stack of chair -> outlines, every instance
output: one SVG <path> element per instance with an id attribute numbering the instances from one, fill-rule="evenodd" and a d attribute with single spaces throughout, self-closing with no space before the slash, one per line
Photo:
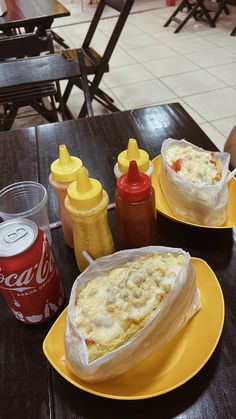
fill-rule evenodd
<path id="1" fill-rule="evenodd" d="M 163 26 L 167 27 L 172 21 L 178 24 L 177 28 L 175 29 L 174 33 L 178 33 L 192 16 L 196 21 L 198 21 L 209 24 L 213 29 L 217 20 L 222 11 L 224 11 L 226 15 L 230 14 L 229 10 L 226 4 L 227 0 L 218 0 L 215 2 L 208 0 L 182 0 L 170 17 Z M 186 12 L 185 16 L 182 21 L 177 15 L 184 11 Z"/>
<path id="2" fill-rule="evenodd" d="M 52 35 L 50 31 L 46 31 L 48 36 L 41 38 L 34 33 L 5 37 L 1 37 L 0 42 L 0 104 L 3 111 L 0 116 L 0 130 L 10 130 L 18 112 L 21 107 L 30 106 L 37 112 L 43 116 L 48 122 L 54 122 L 58 121 L 58 110 L 62 115 L 62 119 L 68 119 L 69 114 L 71 119 L 73 117 L 63 100 L 61 92 L 59 80 L 77 79 L 80 81 L 84 93 L 86 108 L 86 115 L 93 116 L 86 70 L 84 63 L 84 58 L 82 50 L 76 50 L 76 55 L 75 60 L 67 59 L 62 55 L 54 54 Z M 46 99 L 49 99 L 50 106 L 45 105 Z"/>

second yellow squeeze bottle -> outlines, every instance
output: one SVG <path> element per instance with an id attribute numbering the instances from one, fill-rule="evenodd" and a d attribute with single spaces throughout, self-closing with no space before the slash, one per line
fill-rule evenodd
<path id="1" fill-rule="evenodd" d="M 65 241 L 67 245 L 73 248 L 74 247 L 73 240 L 73 236 L 72 221 L 69 214 L 65 208 L 64 203 L 65 198 L 67 193 L 67 189 L 70 183 L 76 180 L 77 176 L 78 169 L 82 167 L 83 163 L 78 157 L 72 156 L 69 153 L 67 148 L 64 144 L 59 146 L 59 159 L 55 160 L 51 165 L 51 173 L 49 177 L 49 181 L 55 191 L 57 195 L 60 211 L 60 217 Z"/>
<path id="2" fill-rule="evenodd" d="M 123 174 L 128 173 L 130 161 L 135 160 L 137 164 L 139 171 L 146 174 L 151 177 L 154 170 L 154 164 L 150 161 L 148 153 L 145 150 L 139 149 L 137 142 L 134 138 L 130 138 L 128 142 L 128 146 L 126 150 L 122 151 L 118 156 L 117 162 L 113 169 L 117 179 Z"/>
<path id="3" fill-rule="evenodd" d="M 81 167 L 77 174 L 77 181 L 70 184 L 67 190 L 67 195 L 65 199 L 65 206 L 71 216 L 73 223 L 73 234 L 75 255 L 79 269 L 82 271 L 87 267 L 88 263 L 84 257 L 82 252 L 86 250 L 93 259 L 110 254 L 114 252 L 114 245 L 112 236 L 108 222 L 108 196 L 106 192 L 102 187 L 101 183 L 97 179 L 89 178 L 85 167 Z"/>

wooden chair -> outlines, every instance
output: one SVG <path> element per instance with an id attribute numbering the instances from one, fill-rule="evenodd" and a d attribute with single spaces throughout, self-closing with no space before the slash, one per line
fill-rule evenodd
<path id="1" fill-rule="evenodd" d="M 178 25 L 174 33 L 178 33 L 192 16 L 196 21 L 200 21 L 206 23 L 210 25 L 210 27 L 216 27 L 215 23 L 223 9 L 225 13 L 227 15 L 231 14 L 230 13 L 226 3 L 227 0 L 218 0 L 215 2 L 208 0 L 194 0 L 196 1 L 188 0 L 182 0 L 173 13 L 163 26 L 166 27 L 173 21 L 178 24 Z M 178 13 L 183 11 L 185 8 L 187 12 L 185 18 L 182 20 L 177 17 Z"/>
<path id="2" fill-rule="evenodd" d="M 1 119 L 0 130 L 10 130 L 20 107 L 31 106 L 34 110 L 42 115 L 47 121 L 52 122 L 58 121 L 58 111 L 61 112 L 63 120 L 68 119 L 72 119 L 73 117 L 63 100 L 59 81 L 65 79 L 79 79 L 84 93 L 87 115 L 92 116 L 93 114 L 88 83 L 82 50 L 76 50 L 76 57 L 71 58 L 70 56 L 59 54 L 54 54 L 51 31 L 47 31 L 47 37 L 41 38 L 34 34 L 27 34 L 8 37 L 0 39 L 0 103 L 4 110 Z M 50 110 L 44 103 L 44 98 L 49 98 L 50 102 Z M 47 52 L 50 54 L 38 55 L 43 52 Z M 59 105 L 58 109 L 56 106 L 57 101 Z"/>
<path id="3" fill-rule="evenodd" d="M 235 36 L 236 32 L 236 26 L 235 26 L 230 34 L 231 36 Z"/>
<path id="4" fill-rule="evenodd" d="M 105 72 L 109 72 L 109 61 L 120 36 L 131 9 L 134 3 L 134 0 L 100 0 L 97 7 L 82 46 L 85 58 L 85 64 L 88 75 L 94 75 L 93 81 L 89 82 L 90 88 L 90 96 L 92 101 L 94 99 L 106 107 L 111 111 L 120 111 L 114 104 L 114 100 L 99 88 L 100 83 Z M 91 46 L 93 38 L 103 13 L 104 9 L 107 6 L 116 10 L 119 14 L 118 18 L 102 56 Z M 74 82 L 70 80 L 67 85 L 63 95 L 64 102 L 67 103 L 69 97 L 74 84 L 81 89 L 81 83 L 78 81 Z M 84 116 L 86 112 L 86 103 L 84 102 L 80 112 L 79 117 Z"/>

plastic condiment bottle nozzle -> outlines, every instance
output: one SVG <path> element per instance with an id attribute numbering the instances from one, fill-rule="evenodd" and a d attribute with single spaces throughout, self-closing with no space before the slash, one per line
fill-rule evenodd
<path id="1" fill-rule="evenodd" d="M 55 180 L 62 183 L 69 183 L 75 180 L 77 176 L 77 171 L 82 167 L 83 163 L 78 157 L 72 156 L 69 153 L 67 148 L 65 144 L 63 144 L 59 146 L 59 159 L 55 160 L 51 165 L 51 170 L 54 181 Z"/>
<path id="2" fill-rule="evenodd" d="M 139 176 L 139 172 L 137 164 L 135 160 L 132 160 L 130 163 L 128 172 L 127 177 L 127 184 L 129 184 L 132 188 L 132 186 L 134 187 L 139 184 L 140 179 Z"/>
<path id="3" fill-rule="evenodd" d="M 131 138 L 128 142 L 127 153 L 127 158 L 129 161 L 134 160 L 138 161 L 140 158 L 140 154 L 141 154 L 137 144 L 137 141 L 135 139 Z"/>
<path id="4" fill-rule="evenodd" d="M 62 167 L 63 166 L 65 167 L 72 163 L 72 159 L 65 144 L 59 146 L 59 161 Z"/>
<path id="5" fill-rule="evenodd" d="M 97 180 L 93 178 L 89 178 L 86 168 L 83 166 L 77 171 L 77 180 L 71 183 L 68 188 L 67 191 L 70 203 L 77 208 L 83 210 L 90 209 L 98 205 L 102 199 L 103 193 L 103 189 L 101 183 Z"/>
<path id="6" fill-rule="evenodd" d="M 137 163 L 138 167 L 141 172 L 146 172 L 149 168 L 149 156 L 147 152 L 143 150 L 138 148 L 138 145 L 136 140 L 132 138 L 130 140 L 129 138 L 127 150 L 125 150 L 119 154 L 118 159 L 118 167 L 121 173 L 127 173 L 129 168 L 129 165 L 130 161 L 135 160 Z"/>
<path id="7" fill-rule="evenodd" d="M 117 188 L 119 193 L 122 198 L 128 201 L 133 202 L 137 202 L 142 201 L 146 199 L 150 196 L 151 190 L 151 180 L 149 176 L 144 173 L 139 172 L 138 166 L 136 161 L 132 160 L 129 165 L 128 173 L 123 175 L 118 178 L 117 183 Z"/>

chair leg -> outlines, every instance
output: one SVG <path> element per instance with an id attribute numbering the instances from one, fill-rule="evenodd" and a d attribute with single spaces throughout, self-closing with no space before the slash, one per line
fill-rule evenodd
<path id="1" fill-rule="evenodd" d="M 82 88 L 84 95 L 87 113 L 88 116 L 93 116 L 94 114 L 93 112 L 91 99 L 89 86 L 87 76 L 87 72 L 84 60 L 84 55 L 82 49 L 79 49 L 78 51 L 77 49 L 78 59 L 81 71 L 81 80 Z"/>
<path id="2" fill-rule="evenodd" d="M 223 9 L 225 13 L 227 15 L 231 14 L 230 13 L 230 12 L 226 4 L 225 5 L 225 0 L 221 3 L 221 4 L 216 13 L 213 19 L 214 23 L 216 22 L 219 16 L 222 11 Z"/>
<path id="3" fill-rule="evenodd" d="M 55 97 L 53 95 L 51 96 L 50 97 L 52 109 L 53 110 L 49 111 L 50 115 L 52 113 L 54 119 L 57 123 L 59 121 L 57 109 L 55 101 Z M 53 119 L 52 122 L 54 122 Z"/>
<path id="4" fill-rule="evenodd" d="M 70 79 L 67 84 L 66 88 L 63 94 L 63 99 L 64 103 L 67 103 L 69 97 L 72 89 L 75 83 L 73 83 Z M 79 85 L 78 87 L 80 88 Z"/>
<path id="5" fill-rule="evenodd" d="M 63 94 L 63 100 L 65 104 L 68 100 L 72 90 L 73 86 L 77 86 L 80 89 L 82 89 L 82 86 L 77 82 L 73 82 L 69 81 Z M 99 88 L 98 87 L 96 96 L 101 98 L 105 103 L 110 104 L 114 102 L 114 99 L 111 97 L 105 92 Z M 91 82 L 87 82 L 89 83 L 90 86 L 91 84 Z"/>
<path id="6" fill-rule="evenodd" d="M 100 72 L 96 74 L 92 82 L 89 82 L 90 86 L 90 102 L 94 99 L 100 103 L 112 112 L 116 112 L 121 110 L 118 108 L 113 104 L 114 100 L 97 86 L 99 85 L 103 74 L 100 67 Z M 67 102 L 70 95 L 72 89 L 74 85 L 78 87 L 79 89 L 83 90 L 83 86 L 82 85 L 81 80 L 77 79 L 78 80 L 69 81 L 63 94 L 63 100 L 65 104 Z M 78 118 L 85 117 L 86 115 L 86 101 L 85 101 L 82 106 L 80 112 L 78 116 Z"/>
<path id="7" fill-rule="evenodd" d="M 61 92 L 60 84 L 59 81 L 56 81 L 57 93 L 57 98 L 59 105 L 58 111 L 59 110 L 60 110 L 62 117 L 63 121 L 68 119 L 67 116 L 66 109 L 66 105 L 63 100 Z"/>
<path id="8" fill-rule="evenodd" d="M 99 95 L 97 94 L 98 88 L 98 86 L 100 82 L 100 76 L 98 73 L 94 78 L 93 82 L 91 84 L 90 91 L 90 95 L 91 101 L 94 99 L 100 103 L 112 112 L 116 112 L 121 110 L 115 106 L 112 102 L 108 101 L 103 101 Z M 78 118 L 85 117 L 86 115 L 86 103 L 84 102 L 79 113 Z"/>
<path id="9" fill-rule="evenodd" d="M 100 96 L 96 95 L 94 96 L 94 100 L 95 100 L 101 104 L 105 107 L 112 112 L 117 112 L 121 110 L 117 107 L 111 102 L 103 101 Z"/>
<path id="10" fill-rule="evenodd" d="M 196 12 L 199 6 L 197 2 L 194 4 L 189 3 L 189 1 L 187 0 L 183 0 L 175 10 L 168 20 L 166 22 L 163 27 L 167 27 L 171 22 L 172 21 L 179 24 L 179 25 L 174 32 L 174 33 L 178 33 L 183 27 L 191 17 L 195 17 Z M 187 8 L 188 11 L 186 17 L 181 21 L 182 20 L 178 18 L 175 16 L 185 8 Z"/>
<path id="11" fill-rule="evenodd" d="M 236 25 L 230 35 L 233 36 L 236 34 Z"/>
<path id="12" fill-rule="evenodd" d="M 13 124 L 19 108 L 20 107 L 16 104 L 12 104 L 10 108 L 10 109 L 7 114 L 6 113 L 3 121 L 2 124 L 2 130 L 5 131 L 10 130 Z"/>
<path id="13" fill-rule="evenodd" d="M 33 100 L 28 101 L 28 104 L 46 119 L 50 122 L 58 122 L 58 118 L 56 108 L 54 110 L 55 105 L 55 103 L 52 110 L 47 110 L 43 105 L 42 107 L 36 99 L 31 99 Z M 52 102 L 54 100 L 52 96 L 51 99 Z"/>
<path id="14" fill-rule="evenodd" d="M 70 48 L 64 41 L 64 39 L 55 32 L 51 30 L 52 36 L 55 41 L 56 42 L 60 45 L 64 47 L 65 49 L 69 49 Z"/>
<path id="15" fill-rule="evenodd" d="M 66 120 L 74 120 L 75 118 L 68 106 L 65 104 L 64 107 L 66 116 Z"/>
<path id="16" fill-rule="evenodd" d="M 230 15 L 230 12 L 226 4 L 225 3 L 226 2 L 222 2 L 224 3 L 223 5 L 223 9 L 226 15 Z"/>
<path id="17" fill-rule="evenodd" d="M 213 18 L 211 16 L 209 12 L 204 3 L 204 0 L 198 0 L 199 5 L 208 22 L 211 25 L 209 26 L 213 28 L 215 27 L 215 23 Z"/>
<path id="18" fill-rule="evenodd" d="M 97 95 L 95 95 L 99 97 L 103 100 L 108 103 L 113 103 L 114 101 L 115 100 L 111 97 L 105 92 L 99 88 L 97 90 Z"/>
<path id="19" fill-rule="evenodd" d="M 171 22 L 176 15 L 183 9 L 184 5 L 185 2 L 181 2 L 179 6 L 178 6 L 170 17 L 166 22 L 164 25 L 164 27 L 167 27 Z"/>
<path id="20" fill-rule="evenodd" d="M 174 32 L 174 33 L 178 33 L 183 27 L 192 16 L 194 16 L 195 13 L 198 6 L 196 4 L 190 11 L 186 17 L 180 24 Z"/>

